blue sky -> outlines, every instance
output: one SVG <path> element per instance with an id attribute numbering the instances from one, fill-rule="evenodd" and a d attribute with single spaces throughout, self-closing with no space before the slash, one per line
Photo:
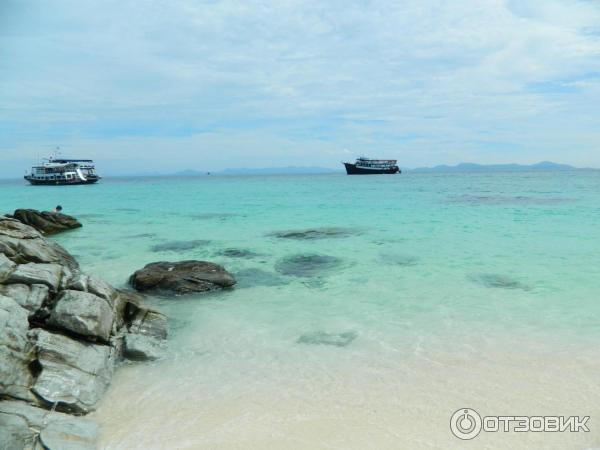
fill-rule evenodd
<path id="1" fill-rule="evenodd" d="M 485 163 L 555 161 L 600 168 L 600 2 L 589 0 L 387 0 L 277 0 L 171 1 L 107 0 L 0 0 L 0 177 L 18 176 L 41 155 L 47 155 L 58 145 L 65 156 L 92 157 L 106 173 L 174 171 L 182 169 L 216 170 L 228 167 L 318 166 L 337 167 L 340 161 L 362 154 L 397 158 L 403 168 L 468 161 Z"/>

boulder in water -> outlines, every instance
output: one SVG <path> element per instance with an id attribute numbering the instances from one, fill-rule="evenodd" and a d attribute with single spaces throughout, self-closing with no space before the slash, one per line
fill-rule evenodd
<path id="1" fill-rule="evenodd" d="M 13 217 L 22 223 L 33 227 L 37 230 L 46 235 L 55 234 L 60 232 L 82 227 L 82 225 L 78 220 L 71 216 L 64 214 L 44 211 L 44 213 L 34 209 L 18 209 L 13 212 Z"/>
<path id="2" fill-rule="evenodd" d="M 184 294 L 213 291 L 221 289 L 233 287 L 236 282 L 235 278 L 221 266 L 213 263 L 204 261 L 189 260 L 178 262 L 157 262 L 148 264 L 144 268 L 137 271 L 131 276 L 129 281 L 133 288 L 141 292 L 150 291 L 166 293 Z"/>

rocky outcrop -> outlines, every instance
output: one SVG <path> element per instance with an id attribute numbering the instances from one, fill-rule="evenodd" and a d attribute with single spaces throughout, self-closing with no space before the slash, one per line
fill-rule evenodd
<path id="1" fill-rule="evenodd" d="M 145 308 L 139 294 L 117 290 L 98 277 L 82 273 L 73 257 L 56 243 L 48 240 L 36 230 L 12 218 L 4 216 L 0 220 L 0 449 L 92 449 L 98 432 L 94 422 L 77 417 L 94 411 L 109 385 L 117 363 L 123 358 L 135 360 L 154 360 L 162 355 L 167 334 L 167 319 L 163 314 Z"/>
<path id="2" fill-rule="evenodd" d="M 75 259 L 65 250 L 59 245 L 52 241 L 46 239 L 35 229 L 7 216 L 0 216 L 0 253 L 13 262 L 18 264 L 35 263 L 56 263 L 71 270 L 77 270 L 79 266 Z"/>
<path id="3" fill-rule="evenodd" d="M 76 417 L 58 412 L 44 410 L 20 401 L 6 400 L 0 402 L 0 450 L 16 450 L 20 449 L 35 450 L 92 450 L 96 448 L 95 443 L 99 433 L 98 426 L 91 420 L 80 417 Z"/>
<path id="4" fill-rule="evenodd" d="M 46 211 L 42 212 L 32 209 L 16 209 L 13 214 L 12 217 L 24 224 L 31 226 L 45 235 L 55 234 L 60 232 L 82 227 L 82 224 L 75 218 L 65 214 Z"/>
<path id="5" fill-rule="evenodd" d="M 236 282 L 235 278 L 221 266 L 210 262 L 190 260 L 178 262 L 157 262 L 148 264 L 144 268 L 137 271 L 131 276 L 129 281 L 133 288 L 141 292 L 148 292 L 184 294 L 206 292 L 233 287 Z"/>

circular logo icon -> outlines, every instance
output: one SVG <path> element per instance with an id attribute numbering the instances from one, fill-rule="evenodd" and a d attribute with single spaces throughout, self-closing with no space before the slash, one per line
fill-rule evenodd
<path id="1" fill-rule="evenodd" d="M 464 440 L 469 440 L 475 438 L 480 432 L 482 428 L 482 420 L 479 414 L 475 410 L 468 408 L 464 408 L 456 411 L 452 416 L 450 422 L 450 428 L 453 434 L 458 438 Z"/>

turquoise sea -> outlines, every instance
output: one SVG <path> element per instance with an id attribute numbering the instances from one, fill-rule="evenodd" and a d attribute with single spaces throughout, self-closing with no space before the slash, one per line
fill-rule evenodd
<path id="1" fill-rule="evenodd" d="M 600 448 L 600 171 L 563 172 L 458 174 L 414 174 L 372 177 L 333 175 L 213 176 L 178 178 L 103 179 L 97 186 L 32 187 L 20 182 L 0 182 L 0 210 L 7 213 L 19 207 L 51 209 L 57 204 L 82 221 L 85 227 L 54 238 L 78 258 L 84 270 L 98 274 L 117 286 L 125 288 L 128 275 L 151 261 L 201 259 L 220 263 L 239 278 L 236 290 L 209 295 L 147 300 L 171 317 L 169 349 L 165 359 L 155 363 L 128 365 L 119 370 L 101 407 L 93 416 L 103 425 L 102 449 L 247 449 Z M 564 415 L 590 416 L 590 433 L 483 433 L 472 441 L 460 441 L 449 432 L 450 415 L 465 406 L 485 415 L 533 416 Z"/>

